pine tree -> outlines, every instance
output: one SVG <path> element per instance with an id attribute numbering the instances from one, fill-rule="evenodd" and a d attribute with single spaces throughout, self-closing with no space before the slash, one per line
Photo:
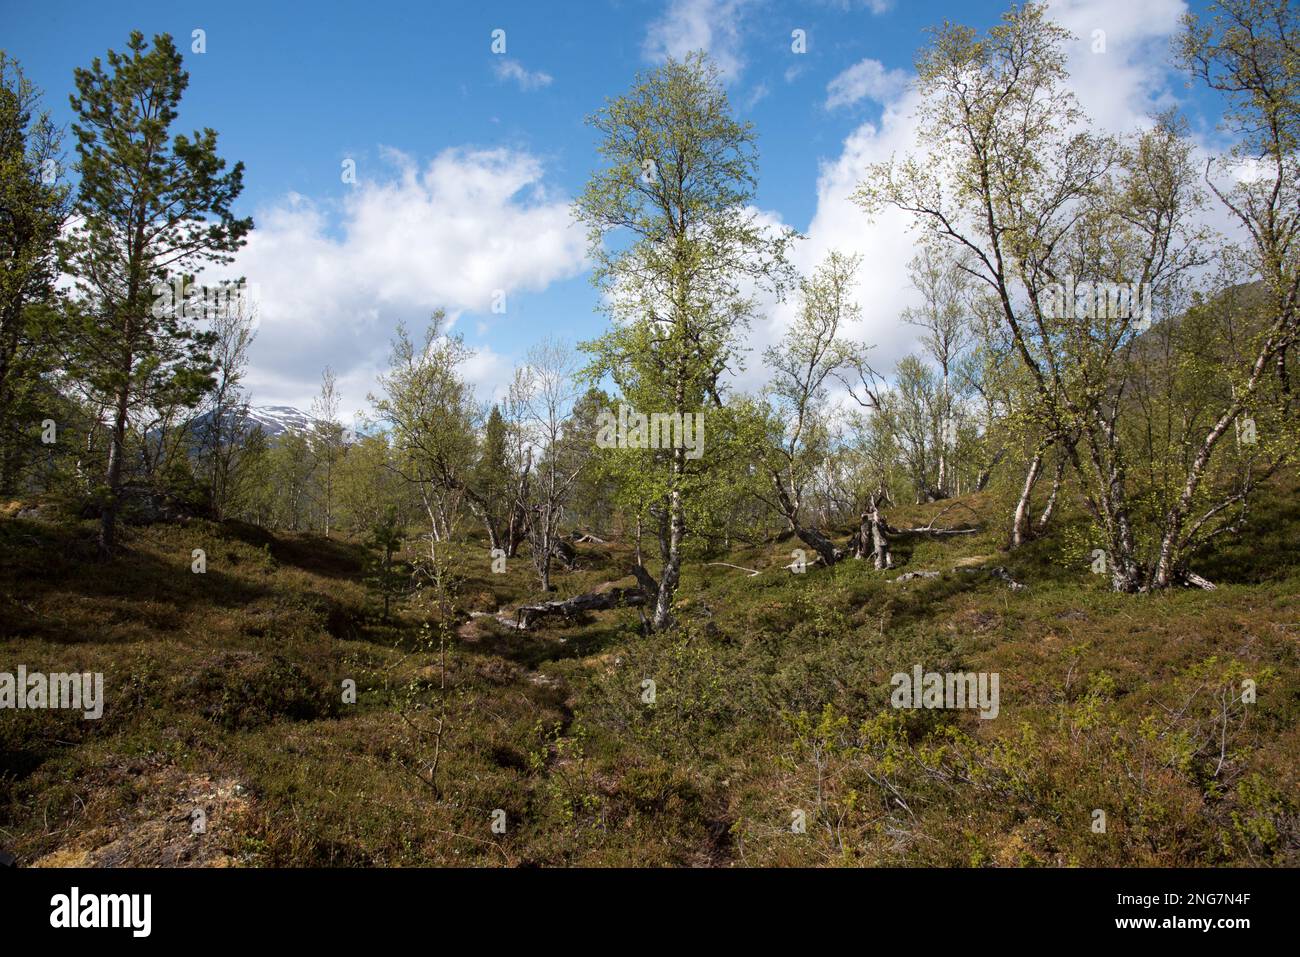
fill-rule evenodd
<path id="1" fill-rule="evenodd" d="M 502 548 L 505 517 L 510 508 L 511 483 L 509 479 L 506 425 L 498 405 L 493 404 L 484 427 L 478 457 L 473 470 L 471 483 L 476 495 L 470 506 L 478 511 L 488 533 L 491 549 Z"/>
<path id="2" fill-rule="evenodd" d="M 40 92 L 27 80 L 18 64 L 0 50 L 0 489 L 8 490 L 14 485 L 20 464 L 29 457 L 36 438 L 37 413 L 49 390 L 42 376 L 50 364 L 52 338 L 43 327 L 57 274 L 56 241 L 67 214 L 69 189 L 58 181 L 59 135 L 47 113 L 40 109 Z"/>
<path id="3" fill-rule="evenodd" d="M 396 507 L 391 505 L 386 508 L 382 517 L 373 524 L 366 544 L 378 553 L 371 563 L 368 582 L 383 599 L 383 619 L 386 623 L 390 619 L 391 599 L 397 592 L 401 582 L 400 572 L 394 563 L 394 555 L 401 549 L 405 535 Z"/>
<path id="4" fill-rule="evenodd" d="M 191 136 L 170 133 L 188 78 L 170 35 L 155 35 L 151 50 L 139 30 L 132 32 L 126 53 L 108 52 L 108 70 L 97 57 L 89 69 L 75 70 L 76 95 L 71 96 L 81 188 L 74 209 L 83 220 L 65 245 L 68 265 L 77 282 L 70 366 L 89 391 L 105 399 L 110 411 L 110 441 L 100 535 L 100 550 L 110 552 L 114 544 L 129 417 L 134 408 L 147 406 L 157 394 L 182 392 L 196 402 L 211 383 L 210 337 L 198 331 L 176 301 L 165 307 L 155 297 L 171 278 L 210 263 L 226 262 L 244 242 L 253 221 L 234 217 L 230 207 L 242 189 L 242 162 L 229 169 L 217 153 L 217 134 L 209 127 Z"/>

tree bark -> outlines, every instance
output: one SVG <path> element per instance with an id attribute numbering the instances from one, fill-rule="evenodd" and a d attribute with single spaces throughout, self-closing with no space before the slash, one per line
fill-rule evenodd
<path id="1" fill-rule="evenodd" d="M 872 558 L 875 569 L 882 570 L 893 568 L 893 564 L 886 525 L 879 508 L 889 498 L 882 487 L 869 497 L 867 510 L 860 515 L 860 528 L 855 540 L 854 557 L 858 559 Z"/>
<path id="2" fill-rule="evenodd" d="M 129 397 L 129 373 L 128 382 L 123 384 L 118 392 L 114 413 L 114 420 L 106 472 L 107 498 L 102 509 L 99 548 L 104 555 L 111 553 L 116 543 L 116 526 L 124 451 L 125 430 Z"/>
<path id="3" fill-rule="evenodd" d="M 531 450 L 526 455 L 525 464 L 520 476 L 513 501 L 511 505 L 504 546 L 507 557 L 515 557 L 520 544 L 527 538 L 529 527 L 529 519 L 527 507 L 531 472 Z"/>
<path id="4" fill-rule="evenodd" d="M 1037 521 L 1035 528 L 1036 534 L 1041 534 L 1046 530 L 1052 517 L 1062 483 L 1067 458 L 1062 454 L 1056 465 L 1051 491 L 1044 509 Z"/>
<path id="5" fill-rule="evenodd" d="M 1015 511 L 1011 533 L 1011 548 L 1018 548 L 1030 539 L 1029 513 L 1032 493 L 1041 472 L 1043 461 L 1043 453 L 1039 450 L 1031 461 Z"/>
<path id="6" fill-rule="evenodd" d="M 682 540 L 685 525 L 683 504 L 680 490 L 674 487 L 669 496 L 668 534 L 665 551 L 665 563 L 662 571 L 651 624 L 654 631 L 662 631 L 672 624 L 671 610 L 672 601 L 679 582 Z M 674 449 L 674 458 L 680 457 L 684 450 Z"/>
<path id="7" fill-rule="evenodd" d="M 994 455 L 991 461 L 979 471 L 976 482 L 975 491 L 983 491 L 986 487 L 991 477 L 992 471 L 1000 462 L 1005 455 L 1005 449 L 999 449 Z"/>

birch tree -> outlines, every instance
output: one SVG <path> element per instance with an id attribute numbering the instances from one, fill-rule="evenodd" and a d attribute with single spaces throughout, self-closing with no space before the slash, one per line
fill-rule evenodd
<path id="1" fill-rule="evenodd" d="M 543 592 L 550 591 L 553 560 L 560 548 L 559 529 L 573 486 L 594 450 L 590 435 L 578 434 L 571 428 L 574 406 L 582 391 L 576 379 L 577 365 L 573 353 L 558 340 L 545 340 L 531 348 L 512 385 L 512 404 L 517 408 L 524 439 L 535 451 L 536 466 L 530 486 L 528 536 L 532 560 Z"/>
<path id="2" fill-rule="evenodd" d="M 765 394 L 769 404 L 769 434 L 764 466 L 770 479 L 771 497 L 765 499 L 800 540 L 816 551 L 825 565 L 834 564 L 842 554 L 825 533 L 805 520 L 805 494 L 831 449 L 832 414 L 828 408 L 828 384 L 857 361 L 862 350 L 842 336 L 841 329 L 858 321 L 861 307 L 850 298 L 855 274 L 861 258 L 832 252 L 812 276 L 800 283 L 800 309 L 779 345 L 765 351 L 765 361 L 773 374 Z"/>
<path id="3" fill-rule="evenodd" d="M 755 309 L 753 290 L 765 286 L 783 290 L 790 279 L 785 255 L 792 233 L 763 223 L 752 204 L 757 172 L 757 152 L 752 127 L 734 119 L 717 70 L 702 54 L 692 54 L 637 77 L 630 91 L 609 101 L 587 121 L 595 129 L 602 163 L 575 204 L 576 217 L 588 228 L 595 283 L 603 289 L 613 329 L 586 347 L 593 358 L 588 370 L 594 380 L 608 375 L 637 411 L 678 417 L 699 414 L 721 406 L 726 373 L 739 363 L 743 332 Z M 690 459 L 681 445 L 668 449 L 629 449 L 627 479 L 638 484 L 659 539 L 662 564 L 658 581 L 639 563 L 633 570 L 653 600 L 652 629 L 669 627 L 693 508 L 708 502 L 709 451 Z"/>

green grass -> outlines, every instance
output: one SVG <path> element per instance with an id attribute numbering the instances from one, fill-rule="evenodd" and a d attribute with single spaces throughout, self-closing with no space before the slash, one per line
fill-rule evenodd
<path id="1" fill-rule="evenodd" d="M 388 622 L 364 584 L 366 550 L 355 542 L 200 522 L 130 530 L 122 555 L 109 564 L 94 559 L 93 529 L 0 518 L 0 670 L 104 671 L 108 704 L 100 722 L 56 711 L 0 711 L 0 842 L 25 864 L 378 865 L 1177 865 L 1296 864 L 1300 833 L 1300 660 L 1300 505 L 1288 487 L 1260 506 L 1258 532 L 1207 557 L 1203 569 L 1219 590 L 1118 597 L 1065 550 L 1069 527 L 1016 553 L 1002 552 L 1002 505 L 977 495 L 937 523 L 978 522 L 976 535 L 900 540 L 889 573 L 852 561 L 797 576 L 781 570 L 796 543 L 788 540 L 696 558 L 685 569 L 677 630 L 645 638 L 636 609 L 620 609 L 522 634 L 485 621 L 463 629 L 469 611 L 502 609 L 539 598 L 526 556 L 493 576 L 486 542 L 473 537 L 453 547 L 456 604 L 443 619 L 414 600 L 400 601 Z M 970 712 L 891 709 L 890 676 L 920 663 L 928 671 L 990 671 L 1001 675 L 1000 717 L 984 722 Z M 560 598 L 624 576 L 631 550 L 614 544 L 579 546 L 579 570 L 555 575 Z M 925 524 L 939 505 L 893 510 L 895 525 Z M 977 569 L 1001 564 L 1030 588 L 1017 592 Z M 435 717 L 446 709 L 437 776 L 430 782 Z M 1257 704 L 1224 706 L 1248 678 L 1257 684 Z M 206 549 L 207 574 L 191 573 L 191 549 Z M 206 834 L 190 833 L 193 808 L 206 810 Z M 940 578 L 892 581 L 916 569 L 942 570 Z M 448 634 L 445 695 L 437 634 Z M 762 570 L 757 576 L 703 562 L 722 561 Z M 356 681 L 358 702 L 342 701 L 343 681 Z M 495 810 L 505 811 L 505 833 L 491 830 Z M 1093 830 L 1094 811 L 1106 812 L 1105 833 Z M 654 706 L 642 700 L 647 679 L 655 683 Z M 792 832 L 793 814 L 802 811 L 806 833 Z"/>

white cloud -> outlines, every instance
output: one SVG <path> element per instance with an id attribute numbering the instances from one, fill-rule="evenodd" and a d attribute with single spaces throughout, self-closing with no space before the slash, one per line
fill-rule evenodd
<path id="1" fill-rule="evenodd" d="M 500 403 L 505 401 L 514 375 L 515 361 L 487 347 L 475 349 L 475 354 L 465 362 L 461 370 L 466 380 L 475 385 L 477 398 L 482 402 Z"/>
<path id="2" fill-rule="evenodd" d="M 553 80 L 552 76 L 542 71 L 530 72 L 514 59 L 498 58 L 495 63 L 494 70 L 498 79 L 502 81 L 514 81 L 522 91 L 530 91 L 549 86 Z"/>
<path id="3" fill-rule="evenodd" d="M 260 324 L 248 382 L 257 404 L 293 404 L 303 408 L 316 389 L 321 368 L 330 363 L 338 372 L 349 411 L 361 407 L 376 371 L 384 366 L 395 323 L 403 319 L 418 332 L 434 308 L 445 307 L 453 318 L 465 311 L 489 312 L 498 291 L 504 294 L 508 322 L 512 295 L 540 290 L 585 269 L 585 235 L 572 223 L 568 200 L 545 189 L 541 161 L 525 152 L 455 148 L 442 151 L 421 169 L 412 158 L 390 150 L 387 156 L 394 169 L 390 178 L 367 179 L 362 165 L 360 181 L 333 218 L 319 205 L 293 193 L 275 207 L 255 213 L 257 226 L 235 262 L 220 273 L 245 277 L 257 293 Z M 496 384 L 490 365 L 479 359 L 489 386 Z"/>
<path id="4" fill-rule="evenodd" d="M 397 176 L 359 183 L 337 218 L 297 195 L 259 214 L 249 245 L 231 271 L 262 287 L 262 324 L 250 383 L 258 402 L 307 406 L 327 362 L 336 367 L 348 406 L 359 407 L 386 358 L 392 326 L 399 317 L 418 327 L 439 304 L 453 313 L 488 310 L 493 289 L 538 290 L 584 269 L 584 236 L 571 225 L 566 203 L 544 190 L 541 162 L 525 152 L 456 150 L 444 151 L 424 168 L 396 153 Z M 902 82 L 907 76 L 869 59 L 847 69 L 828 86 L 827 107 L 870 97 L 884 104 L 879 120 L 858 126 L 819 167 L 816 211 L 793 255 L 798 268 L 809 273 L 832 248 L 862 254 L 856 297 L 862 308 L 862 323 L 845 334 L 873 346 L 872 363 L 887 374 L 900 357 L 918 348 L 915 329 L 898 320 L 902 309 L 915 301 L 904 270 L 916 247 L 909 217 L 889 210 L 871 222 L 850 197 L 870 164 L 915 151 L 915 94 Z M 1167 73 L 1168 43 L 1186 6 L 1179 0 L 1054 0 L 1052 13 L 1080 39 L 1069 49 L 1070 84 L 1099 129 L 1118 133 L 1142 127 L 1150 111 L 1170 102 L 1176 87 Z M 653 59 L 707 49 L 733 78 L 742 68 L 737 12 L 748 0 L 675 0 L 646 37 L 645 53 Z M 733 385 L 752 389 L 767 379 L 760 353 L 787 329 L 794 304 L 772 305 L 751 331 L 748 367 Z M 509 358 L 484 350 L 467 370 L 487 400 L 509 377 Z M 1092 53 L 1092 30 L 1106 30 L 1106 53 Z M 764 212 L 765 219 L 780 223 L 780 214 Z M 520 332 L 535 339 L 537 329 Z"/>
<path id="5" fill-rule="evenodd" d="M 709 54 L 725 80 L 732 81 L 739 76 L 744 66 L 740 28 L 742 12 L 750 0 L 673 0 L 664 14 L 650 25 L 643 46 L 643 54 L 648 61 L 658 63 L 669 57 L 680 59 L 690 52 L 701 50 Z"/>
<path id="6" fill-rule="evenodd" d="M 890 11 L 894 6 L 894 0 L 837 0 L 832 0 L 833 4 L 844 9 L 853 9 L 857 7 L 864 7 L 875 15 L 882 15 Z"/>
<path id="7" fill-rule="evenodd" d="M 906 86 L 909 80 L 909 72 L 899 69 L 887 69 L 879 60 L 867 58 L 844 70 L 828 83 L 826 108 L 831 109 L 852 104 L 864 98 L 883 103 L 895 98 Z"/>
<path id="8" fill-rule="evenodd" d="M 797 245 L 793 259 L 802 272 L 811 271 L 831 249 L 863 255 L 855 296 L 863 309 L 860 328 L 844 330 L 847 336 L 875 347 L 871 353 L 872 363 L 881 373 L 889 374 L 900 357 L 919 348 L 915 329 L 899 320 L 902 309 L 916 302 L 906 274 L 906 265 L 915 253 L 916 239 L 910 216 L 888 209 L 871 221 L 850 197 L 871 164 L 917 152 L 915 111 L 919 95 L 901 82 L 871 88 L 879 73 L 868 67 L 856 86 L 844 79 L 843 95 L 861 88 L 864 96 L 880 96 L 885 106 L 880 121 L 864 123 L 845 138 L 838 156 L 821 162 L 817 184 L 817 206 L 803 242 Z M 1071 87 L 1099 130 L 1120 133 L 1147 127 L 1150 112 L 1172 102 L 1174 85 L 1168 72 L 1169 39 L 1177 32 L 1185 5 L 1179 0 L 1151 0 L 1142 4 L 1126 0 L 1057 0 L 1051 4 L 1053 16 L 1080 38 L 1068 50 Z M 795 303 L 771 304 L 768 320 L 757 322 L 749 343 L 754 350 L 747 368 L 736 383 L 739 388 L 755 388 L 767 378 L 759 358 L 764 347 L 777 341 L 789 325 Z M 1106 53 L 1092 54 L 1092 29 L 1106 29 Z M 832 81 L 827 106 L 835 105 L 835 84 L 863 66 L 861 62 Z M 1212 208 L 1208 218 L 1217 225 L 1226 225 L 1220 212 Z"/>
<path id="9" fill-rule="evenodd" d="M 1149 114 L 1174 104 L 1166 75 L 1170 64 L 1170 40 L 1177 32 L 1187 5 L 1181 0 L 1049 0 L 1049 15 L 1077 37 L 1068 49 L 1068 63 L 1072 89 L 1097 127 L 1118 134 L 1146 126 Z M 1094 31 L 1101 31 L 1105 52 L 1094 52 Z"/>
<path id="10" fill-rule="evenodd" d="M 868 165 L 904 153 L 912 147 L 914 128 L 909 116 L 916 103 L 916 94 L 910 92 L 887 104 L 879 124 L 865 123 L 847 137 L 838 158 L 821 162 L 817 183 L 817 209 L 801 243 L 797 243 L 791 258 L 802 274 L 810 274 L 831 250 L 861 254 L 855 297 L 863 313 L 857 326 L 842 329 L 845 337 L 871 346 L 870 359 L 879 372 L 888 373 L 899 358 L 916 348 L 915 330 L 899 320 L 900 312 L 913 302 L 905 266 L 913 255 L 914 238 L 906 215 L 890 210 L 871 221 L 851 198 Z M 790 324 L 798 304 L 793 297 L 784 303 L 767 303 L 766 318 L 756 323 L 749 344 L 753 351 L 745 371 L 734 384 L 740 389 L 756 389 L 770 375 L 761 363 L 762 350 L 778 341 Z"/>

